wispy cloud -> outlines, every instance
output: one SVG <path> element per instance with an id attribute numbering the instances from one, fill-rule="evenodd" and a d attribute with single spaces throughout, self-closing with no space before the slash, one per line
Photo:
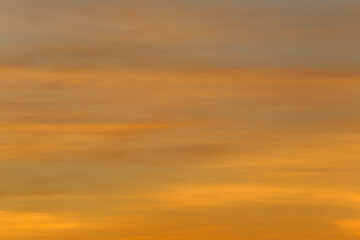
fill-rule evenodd
<path id="1" fill-rule="evenodd" d="M 0 238 L 7 240 L 40 239 L 63 240 L 219 240 L 258 239 L 295 240 L 353 240 L 358 236 L 360 198 L 358 188 L 359 182 L 360 104 L 359 37 L 359 3 L 353 0 L 282 1 L 246 0 L 152 0 L 75 0 L 71 1 L 49 0 L 1 0 L 0 8 Z"/>

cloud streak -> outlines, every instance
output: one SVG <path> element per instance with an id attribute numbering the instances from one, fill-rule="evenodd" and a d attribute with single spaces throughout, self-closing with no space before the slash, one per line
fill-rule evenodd
<path id="1" fill-rule="evenodd" d="M 295 240 L 352 240 L 358 238 L 359 206 L 360 86 L 359 55 L 359 4 L 352 0 L 283 1 L 247 0 L 174 0 L 170 1 L 80 0 L 67 1 L 53 0 L 1 0 L 0 8 L 0 238 L 8 240 L 39 239 L 64 240 L 219 240 L 258 239 Z"/>

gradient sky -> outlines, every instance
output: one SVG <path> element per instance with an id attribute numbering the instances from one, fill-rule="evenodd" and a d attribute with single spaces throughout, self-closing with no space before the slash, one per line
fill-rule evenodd
<path id="1" fill-rule="evenodd" d="M 74 0 L 0 0 L 0 240 L 311 240 L 355 240 L 360 238 L 360 2 L 355 0 Z"/>

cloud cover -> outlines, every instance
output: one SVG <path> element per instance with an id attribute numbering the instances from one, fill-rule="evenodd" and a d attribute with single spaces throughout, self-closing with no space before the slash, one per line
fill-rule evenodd
<path id="1" fill-rule="evenodd" d="M 0 8 L 0 237 L 9 240 L 37 239 L 116 240 L 178 240 L 267 239 L 352 240 L 358 238 L 359 208 L 359 107 L 360 99 L 358 30 L 360 22 L 358 12 L 360 5 L 355 1 L 281 1 L 210 0 L 184 1 L 46 0 L 1 0 Z"/>

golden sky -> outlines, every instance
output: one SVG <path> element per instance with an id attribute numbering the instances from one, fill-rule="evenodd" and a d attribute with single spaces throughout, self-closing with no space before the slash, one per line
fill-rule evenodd
<path id="1" fill-rule="evenodd" d="M 360 3 L 355 0 L 84 0 L 0 0 L 0 240 L 321 240 L 355 240 L 360 238 Z"/>

